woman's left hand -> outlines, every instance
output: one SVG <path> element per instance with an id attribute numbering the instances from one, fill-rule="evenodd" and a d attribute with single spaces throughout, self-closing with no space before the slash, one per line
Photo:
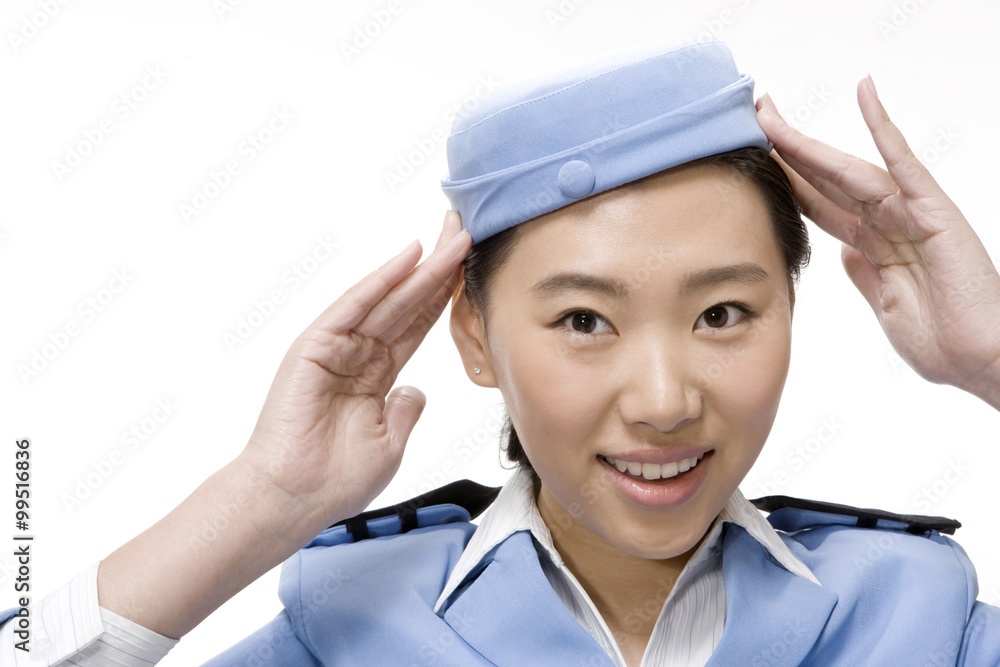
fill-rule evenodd
<path id="1" fill-rule="evenodd" d="M 870 304 L 895 351 L 924 378 L 932 382 L 950 384 L 973 393 L 1000 410 L 1000 275 L 969 223 L 908 146 L 898 128 L 890 121 L 869 77 L 858 83 L 858 101 L 865 121 L 889 171 L 803 135 L 785 123 L 767 94 L 757 101 L 758 122 L 772 142 L 806 216 L 842 242 L 842 259 L 848 276 Z"/>

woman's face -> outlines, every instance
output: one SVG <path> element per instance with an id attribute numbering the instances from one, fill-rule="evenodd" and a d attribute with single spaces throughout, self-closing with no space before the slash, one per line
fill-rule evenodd
<path id="1" fill-rule="evenodd" d="M 786 269 L 763 202 L 753 185 L 734 172 L 701 165 L 679 167 L 628 187 L 609 191 L 524 223 L 512 255 L 495 276 L 485 346 L 488 363 L 526 453 L 542 482 L 538 505 L 558 543 L 562 530 L 584 532 L 634 556 L 662 559 L 681 555 L 696 545 L 757 458 L 772 426 L 789 365 L 791 317 Z"/>

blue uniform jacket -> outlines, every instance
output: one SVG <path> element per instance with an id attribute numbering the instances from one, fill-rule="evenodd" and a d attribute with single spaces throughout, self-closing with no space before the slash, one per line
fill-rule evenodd
<path id="1" fill-rule="evenodd" d="M 359 525 L 331 527 L 283 564 L 279 593 L 285 609 L 269 624 L 208 663 L 211 667 L 267 665 L 392 665 L 611 666 L 610 658 L 565 608 L 544 576 L 529 532 L 517 532 L 496 547 L 436 614 L 433 608 L 475 527 L 466 509 L 448 504 L 418 508 L 415 519 L 395 514 L 367 520 L 357 541 Z M 723 541 L 723 578 L 728 602 L 724 634 L 708 665 L 813 665 L 856 667 L 864 665 L 1000 665 L 1000 609 L 977 601 L 978 586 L 975 571 L 964 550 L 946 535 L 886 515 L 861 518 L 845 513 L 786 507 L 772 512 L 768 519 L 792 551 L 813 571 L 821 586 L 785 570 L 741 526 L 726 523 Z"/>
<path id="2" fill-rule="evenodd" d="M 279 593 L 285 608 L 273 621 L 206 664 L 212 667 L 241 666 L 393 665 L 611 666 L 610 658 L 565 608 L 543 575 L 531 534 L 516 532 L 490 552 L 449 599 L 439 616 L 433 608 L 475 527 L 467 509 L 448 503 L 369 513 L 326 530 L 283 564 Z M 963 549 L 945 534 L 888 515 L 860 518 L 847 512 L 786 507 L 772 512 L 768 519 L 792 551 L 811 569 L 821 586 L 783 569 L 741 526 L 727 522 L 723 538 L 723 576 L 727 601 L 726 629 L 708 665 L 812 665 L 856 667 L 864 665 L 1000 665 L 1000 609 L 976 601 L 978 587 L 974 569 Z M 0 623 L 8 619 L 15 610 L 0 614 Z"/>

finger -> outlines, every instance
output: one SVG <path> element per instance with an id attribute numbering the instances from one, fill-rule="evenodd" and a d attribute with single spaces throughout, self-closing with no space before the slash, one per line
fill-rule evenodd
<path id="1" fill-rule="evenodd" d="M 801 205 L 803 214 L 830 235 L 845 243 L 854 245 L 856 231 L 858 224 L 858 215 L 844 209 L 823 195 L 775 152 L 771 155 L 782 167 L 788 177 L 795 196 Z"/>
<path id="2" fill-rule="evenodd" d="M 942 190 L 928 170 L 914 154 L 900 131 L 890 119 L 876 92 L 873 82 L 870 75 L 860 81 L 857 88 L 858 103 L 864 119 L 879 152 L 886 164 L 890 176 L 905 196 L 912 199 L 917 199 Z"/>
<path id="3" fill-rule="evenodd" d="M 779 154 L 820 192 L 843 208 L 861 214 L 864 204 L 875 205 L 898 190 L 887 171 L 866 161 L 838 150 L 822 142 L 802 134 L 784 123 L 776 113 L 765 105 L 758 113 L 758 121 Z"/>
<path id="4" fill-rule="evenodd" d="M 462 230 L 388 292 L 383 298 L 352 330 L 362 335 L 374 337 L 384 344 L 388 344 L 415 319 L 424 306 L 439 290 L 467 254 L 471 245 L 471 238 L 467 232 Z"/>
<path id="5" fill-rule="evenodd" d="M 401 451 L 405 445 L 426 404 L 426 397 L 419 389 L 409 386 L 401 386 L 393 389 L 387 396 L 383 410 L 383 418 L 386 425 L 390 441 L 390 446 L 393 452 Z"/>
<path id="6" fill-rule="evenodd" d="M 435 251 L 456 235 L 462 228 L 461 219 L 457 211 L 449 210 L 446 213 L 441 233 L 435 246 Z"/>
<path id="7" fill-rule="evenodd" d="M 436 295 L 424 308 L 407 328 L 394 338 L 390 346 L 390 353 L 393 360 L 393 364 L 396 369 L 401 369 L 419 346 L 430 329 L 440 316 L 448 304 L 461 276 L 462 267 L 460 265 L 456 270 L 451 278 L 444 284 Z"/>
<path id="8" fill-rule="evenodd" d="M 845 270 L 852 282 L 864 297 L 880 321 L 882 313 L 881 302 L 881 277 L 878 269 L 873 265 L 859 252 L 855 248 L 843 243 L 841 250 L 841 257 Z"/>
<path id="9" fill-rule="evenodd" d="M 422 252 L 419 240 L 415 242 L 352 287 L 319 315 L 310 326 L 310 329 L 323 330 L 338 334 L 348 331 L 362 320 L 375 305 L 401 280 L 409 273 L 418 262 Z"/>
<path id="10" fill-rule="evenodd" d="M 447 304 L 450 294 L 456 286 L 461 265 L 454 268 L 437 290 L 430 298 L 417 301 L 392 324 L 379 334 L 379 338 L 387 343 L 395 345 L 400 343 L 399 338 L 403 333 L 409 331 L 411 335 L 415 333 L 422 339 L 426 331 L 430 329 Z"/>

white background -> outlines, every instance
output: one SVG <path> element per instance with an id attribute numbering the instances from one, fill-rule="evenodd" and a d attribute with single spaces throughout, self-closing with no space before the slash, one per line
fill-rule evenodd
<path id="1" fill-rule="evenodd" d="M 0 307 L 2 322 L 0 499 L 0 540 L 12 535 L 13 441 L 32 439 L 34 594 L 50 591 L 163 516 L 245 444 L 279 361 L 295 335 L 344 290 L 418 237 L 429 252 L 448 205 L 438 185 L 446 170 L 443 145 L 431 139 L 448 131 L 450 112 L 485 82 L 504 83 L 605 52 L 655 40 L 725 39 L 741 68 L 808 134 L 874 162 L 879 158 L 856 105 L 855 84 L 870 71 L 890 115 L 976 229 L 995 261 L 1000 255 L 995 199 L 1000 6 L 990 2 L 723 0 L 694 3 L 580 1 L 407 1 L 364 47 L 348 57 L 343 50 L 388 2 L 127 2 L 94 1 L 64 4 L 48 19 L 37 2 L 7 0 L 0 10 L 0 133 Z M 798 293 L 791 372 L 769 444 L 742 488 L 749 498 L 772 492 L 897 511 L 953 516 L 965 523 L 957 536 L 979 567 L 983 599 L 1000 600 L 999 540 L 995 528 L 998 415 L 983 402 L 954 388 L 928 384 L 897 359 L 868 306 L 842 271 L 838 243 L 810 223 L 814 252 Z M 497 485 L 506 478 L 497 454 L 498 391 L 478 389 L 466 378 L 444 322 L 439 322 L 398 380 L 424 390 L 429 399 L 396 478 L 376 503 L 383 506 L 460 477 Z M 278 612 L 277 567 L 188 634 L 161 665 L 199 664 L 265 623 Z M 224 339 L 275 288 L 286 297 L 245 342 L 230 350 Z M 233 158 L 242 168 L 199 214 L 185 222 L 180 211 Z M 327 236 L 340 247 L 297 288 L 282 278 Z M 295 116 L 250 162 L 239 146 L 266 126 L 277 107 Z M 179 407 L 131 452 L 120 435 L 149 419 L 159 398 Z M 19 371 L 71 322 L 81 327 L 35 376 L 24 379 Z M 107 118 L 113 129 L 67 174 L 53 169 Z M 102 294 L 117 269 L 133 277 L 90 322 L 78 305 Z M 430 140 L 430 155 L 400 185 L 390 189 L 384 176 Z M 0 549 L 0 608 L 14 605 L 10 549 Z M 106 479 L 95 473 L 117 448 L 124 456 Z M 147 67 L 163 71 L 162 81 L 142 88 Z M 136 104 L 122 119 L 121 94 Z"/>

